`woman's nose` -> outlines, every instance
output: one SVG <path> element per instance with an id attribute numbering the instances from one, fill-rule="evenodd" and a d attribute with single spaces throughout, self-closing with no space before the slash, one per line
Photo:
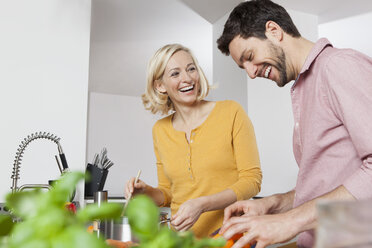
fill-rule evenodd
<path id="1" fill-rule="evenodd" d="M 181 74 L 181 80 L 184 81 L 190 81 L 191 79 L 191 77 L 187 71 L 183 71 Z"/>

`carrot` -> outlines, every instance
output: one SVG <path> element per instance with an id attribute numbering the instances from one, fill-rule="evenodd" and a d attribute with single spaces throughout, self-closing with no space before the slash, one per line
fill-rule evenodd
<path id="1" fill-rule="evenodd" d="M 129 241 L 128 242 L 124 242 L 110 239 L 108 239 L 107 238 L 106 243 L 112 247 L 117 248 L 127 248 L 131 247 L 133 243 Z"/>
<path id="2" fill-rule="evenodd" d="M 242 234 L 236 234 L 228 240 L 226 242 L 225 246 L 222 248 L 231 248 L 237 240 L 238 240 L 244 235 Z M 223 236 L 218 233 L 212 238 L 216 238 L 221 237 Z M 243 247 L 244 248 L 251 248 L 251 246 L 252 245 L 248 244 Z"/>

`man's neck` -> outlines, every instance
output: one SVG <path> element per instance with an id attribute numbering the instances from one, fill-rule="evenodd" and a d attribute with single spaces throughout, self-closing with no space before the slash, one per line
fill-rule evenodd
<path id="1" fill-rule="evenodd" d="M 291 79 L 293 80 L 297 78 L 297 77 L 300 73 L 303 66 L 310 52 L 315 44 L 315 43 L 312 42 L 302 37 L 298 38 L 288 37 L 288 40 L 287 45 L 285 48 L 288 60 L 293 74 Z"/>

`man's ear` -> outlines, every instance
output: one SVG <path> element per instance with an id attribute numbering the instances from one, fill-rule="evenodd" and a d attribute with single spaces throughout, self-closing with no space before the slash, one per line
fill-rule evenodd
<path id="1" fill-rule="evenodd" d="M 161 80 L 155 80 L 154 84 L 155 88 L 158 92 L 162 94 L 166 94 L 167 93 L 165 87 L 164 88 L 163 84 Z"/>
<path id="2" fill-rule="evenodd" d="M 266 33 L 267 38 L 268 38 L 273 41 L 274 40 L 278 41 L 279 42 L 283 40 L 284 31 L 283 30 L 276 22 L 272 21 L 267 21 L 265 26 L 266 30 L 265 35 Z"/>

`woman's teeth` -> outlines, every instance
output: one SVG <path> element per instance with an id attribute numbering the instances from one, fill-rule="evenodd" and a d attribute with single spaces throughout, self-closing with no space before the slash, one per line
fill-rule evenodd
<path id="1" fill-rule="evenodd" d="M 268 66 L 265 71 L 264 77 L 267 78 L 268 78 L 270 72 L 272 68 L 272 66 Z"/>
<path id="2" fill-rule="evenodd" d="M 189 86 L 179 89 L 179 91 L 184 92 L 190 91 L 194 89 L 194 88 L 193 84 L 192 86 Z"/>

